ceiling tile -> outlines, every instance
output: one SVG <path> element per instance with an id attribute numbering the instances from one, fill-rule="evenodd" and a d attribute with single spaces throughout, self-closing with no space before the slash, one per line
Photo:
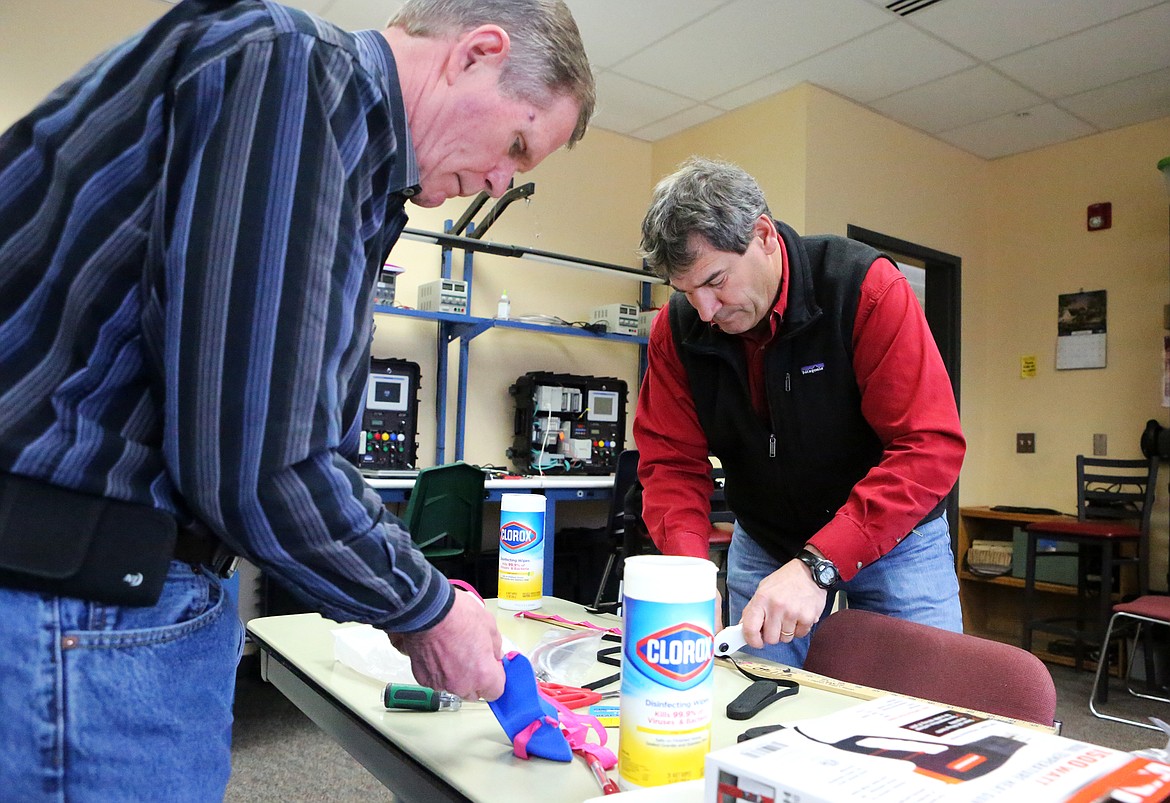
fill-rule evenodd
<path id="1" fill-rule="evenodd" d="M 633 131 L 632 136 L 647 141 L 652 142 L 715 118 L 724 113 L 721 109 L 705 105 L 694 105 L 680 112 L 650 125 Z"/>
<path id="2" fill-rule="evenodd" d="M 692 105 L 691 101 L 660 89 L 636 82 L 622 76 L 607 72 L 597 74 L 597 106 L 593 121 L 596 126 L 620 133 L 626 134 L 679 112 Z"/>
<path id="3" fill-rule="evenodd" d="M 732 91 L 709 99 L 709 104 L 727 111 L 732 110 L 772 95 L 783 92 L 805 81 L 802 71 L 795 69 L 785 69 L 751 82 Z"/>
<path id="4" fill-rule="evenodd" d="M 687 97 L 704 100 L 725 94 L 730 87 L 743 85 L 881 26 L 890 20 L 889 14 L 862 0 L 737 0 L 643 50 L 615 66 L 615 71 Z"/>
<path id="5" fill-rule="evenodd" d="M 936 134 L 938 138 L 983 158 L 991 159 L 1038 148 L 1094 133 L 1096 129 L 1051 104 L 1044 104 L 1019 113 L 1009 114 Z"/>
<path id="6" fill-rule="evenodd" d="M 652 141 L 804 82 L 814 83 L 887 116 L 993 158 L 1015 147 L 1025 149 L 1085 134 L 1085 128 L 1109 129 L 1170 115 L 1170 0 L 942 0 L 904 18 L 886 9 L 887 0 L 568 0 L 600 78 L 596 127 Z M 162 0 L 0 0 L 0 128 L 13 121 L 91 56 L 132 33 L 171 7 Z M 405 0 L 285 0 L 350 30 L 382 26 Z M 1026 109 L 1035 111 L 1023 124 L 1011 113 Z"/>
<path id="7" fill-rule="evenodd" d="M 780 73 L 792 76 L 801 75 L 806 80 L 863 103 L 867 103 L 957 72 L 975 65 L 974 60 L 934 38 L 900 22 L 896 22 L 818 55 Z"/>
<path id="8" fill-rule="evenodd" d="M 1060 100 L 1058 106 L 1103 129 L 1110 129 L 1138 123 L 1170 115 L 1170 69 L 1163 69 L 1121 82 Z"/>
<path id="9" fill-rule="evenodd" d="M 989 61 L 1108 21 L 1156 4 L 1159 0 L 1061 0 L 1057 2 L 1035 2 L 1031 0 L 964 0 L 952 2 L 940 2 L 908 17 L 915 25 L 940 37 L 982 60 Z"/>
<path id="10" fill-rule="evenodd" d="M 1164 3 L 1157 6 L 1064 38 L 995 61 L 994 66 L 1029 87 L 1051 98 L 1056 98 L 1114 83 L 1118 81 L 1170 66 L 1170 3 Z"/>
<path id="11" fill-rule="evenodd" d="M 1007 113 L 1022 110 L 1042 102 L 1042 98 L 1020 87 L 987 67 L 977 67 L 874 102 L 870 105 L 878 112 L 928 132 L 937 132 Z"/>
<path id="12" fill-rule="evenodd" d="M 624 0 L 565 0 L 576 21 L 591 62 L 596 68 L 607 68 L 678 29 L 726 4 L 728 0 Z"/>

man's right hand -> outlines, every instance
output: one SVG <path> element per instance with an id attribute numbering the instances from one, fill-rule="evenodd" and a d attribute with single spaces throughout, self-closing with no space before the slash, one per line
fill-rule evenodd
<path id="1" fill-rule="evenodd" d="M 411 658 L 412 671 L 418 683 L 471 700 L 481 698 L 490 701 L 502 696 L 505 685 L 505 676 L 502 664 L 502 639 L 493 617 L 473 595 L 456 591 L 453 607 L 438 624 L 428 630 L 406 634 L 389 634 L 392 645 Z"/>

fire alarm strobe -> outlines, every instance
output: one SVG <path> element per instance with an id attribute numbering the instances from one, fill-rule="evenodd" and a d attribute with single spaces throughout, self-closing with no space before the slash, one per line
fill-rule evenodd
<path id="1" fill-rule="evenodd" d="M 1111 228 L 1111 203 L 1106 202 L 1089 205 L 1087 208 L 1087 227 L 1088 231 L 1095 231 Z"/>

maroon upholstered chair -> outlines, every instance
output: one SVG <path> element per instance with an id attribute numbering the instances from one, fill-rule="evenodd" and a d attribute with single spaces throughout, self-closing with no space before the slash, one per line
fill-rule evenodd
<path id="1" fill-rule="evenodd" d="M 1015 646 L 861 610 L 842 609 L 822 620 L 811 638 L 804 670 L 861 685 L 1053 727 L 1056 708 L 1056 690 L 1048 669 L 1037 657 Z"/>
<path id="2" fill-rule="evenodd" d="M 1022 647 L 1031 651 L 1034 631 L 1042 631 L 1073 639 L 1075 666 L 1080 669 L 1087 648 L 1107 651 L 1104 639 L 1115 595 L 1120 592 L 1120 571 L 1129 566 L 1135 578 L 1134 586 L 1140 594 L 1148 593 L 1149 534 L 1158 465 L 1156 456 L 1146 459 L 1110 459 L 1078 455 L 1077 460 L 1078 513 L 1076 519 L 1065 517 L 1031 523 L 1027 528 Z M 1077 610 L 1073 616 L 1036 617 L 1037 562 L 1060 556 L 1075 556 L 1077 560 Z M 1072 550 L 1038 548 L 1042 540 L 1053 540 L 1074 545 Z"/>
<path id="3" fill-rule="evenodd" d="M 1132 696 L 1170 704 L 1170 697 L 1152 693 L 1159 690 L 1165 692 L 1168 681 L 1157 677 L 1157 667 L 1154 658 L 1154 644 L 1167 644 L 1170 639 L 1166 634 L 1170 629 L 1170 596 L 1144 595 L 1130 602 L 1115 605 L 1105 636 L 1106 645 L 1114 637 L 1132 631 L 1133 647 L 1129 656 L 1124 684 L 1127 692 Z M 1089 700 L 1090 711 L 1095 717 L 1155 730 L 1161 730 L 1153 724 L 1105 713 L 1098 709 L 1098 704 L 1107 702 L 1109 680 L 1107 652 L 1103 649 L 1098 663 L 1095 681 Z M 1145 691 L 1137 691 L 1131 678 L 1138 644 L 1144 635 Z M 1163 632 L 1160 639 L 1151 635 L 1156 630 Z"/>

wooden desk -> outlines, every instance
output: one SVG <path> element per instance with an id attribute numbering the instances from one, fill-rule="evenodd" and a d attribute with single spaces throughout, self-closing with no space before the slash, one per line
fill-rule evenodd
<path id="1" fill-rule="evenodd" d="M 1033 522 L 1053 519 L 1053 515 L 1000 512 L 985 506 L 960 507 L 956 557 L 965 632 L 1015 645 L 1022 643 L 1022 609 L 1024 580 L 1010 574 L 993 577 L 977 575 L 966 569 L 966 551 L 974 540 L 1012 540 L 1014 527 L 1022 528 Z M 1037 581 L 1036 617 L 1070 615 L 1075 609 L 1075 586 Z M 1051 653 L 1035 646 L 1033 652 L 1043 660 L 1065 665 L 1074 664 L 1071 657 Z"/>
<path id="2" fill-rule="evenodd" d="M 444 801 L 517 803 L 586 800 L 599 796 L 599 787 L 580 758 L 567 765 L 538 759 L 523 761 L 513 756 L 510 743 L 486 703 L 467 703 L 456 713 L 423 713 L 384 710 L 381 703 L 382 684 L 334 661 L 331 630 L 340 626 L 313 613 L 253 619 L 247 628 L 260 649 L 264 676 L 406 803 Z M 714 667 L 716 707 L 712 729 L 712 749 L 731 745 L 746 728 L 833 713 L 878 693 L 858 694 L 856 687 L 833 690 L 826 685 L 803 685 L 798 695 L 775 703 L 747 722 L 729 720 L 723 711 L 727 703 L 749 685 L 749 681 L 722 660 Z M 502 631 L 521 651 L 529 652 L 551 625 L 515 618 L 512 611 L 497 611 L 494 600 L 487 601 Z M 589 616 L 580 605 L 546 596 L 541 612 L 618 627 L 621 619 L 611 615 Z M 700 784 L 672 799 L 672 803 L 702 800 Z M 616 754 L 618 730 L 610 727 L 608 745 Z M 615 669 L 597 664 L 596 678 L 611 674 Z M 797 673 L 797 679 L 820 677 L 808 673 Z"/>
<path id="3" fill-rule="evenodd" d="M 550 475 L 487 479 L 484 483 L 488 501 L 498 502 L 504 493 L 542 493 L 550 503 L 546 508 L 544 557 L 546 569 L 544 573 L 543 592 L 546 597 L 553 595 L 553 569 L 555 554 L 556 512 L 559 502 L 606 501 L 612 497 L 614 479 L 613 475 Z M 414 478 L 367 478 L 368 485 L 376 491 L 384 502 L 405 502 L 414 484 Z"/>

